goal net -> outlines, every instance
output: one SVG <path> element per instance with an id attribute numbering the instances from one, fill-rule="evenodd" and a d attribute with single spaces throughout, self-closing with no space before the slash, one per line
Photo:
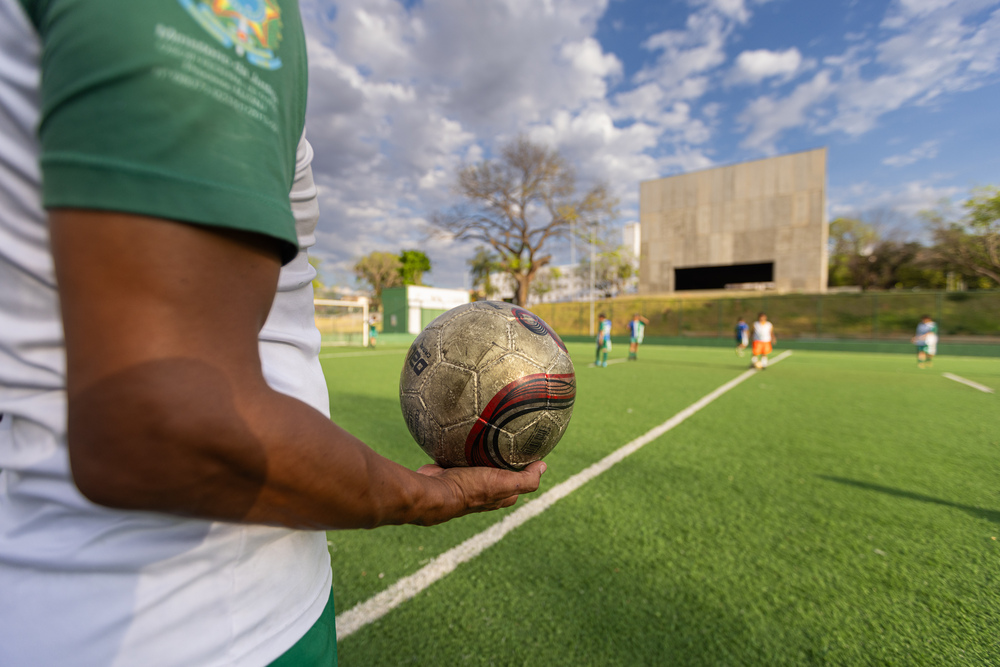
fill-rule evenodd
<path id="1" fill-rule="evenodd" d="M 369 317 L 368 300 L 364 298 L 355 301 L 314 299 L 315 317 L 316 325 L 322 335 L 322 346 L 360 346 L 367 347 L 369 331 L 368 324 Z"/>

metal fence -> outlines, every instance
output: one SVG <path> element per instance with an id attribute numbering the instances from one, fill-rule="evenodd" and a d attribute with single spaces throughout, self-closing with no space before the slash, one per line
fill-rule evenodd
<path id="1" fill-rule="evenodd" d="M 929 315 L 938 323 L 941 336 L 954 341 L 1000 343 L 1000 291 L 948 292 L 922 291 L 918 292 L 875 292 L 816 295 L 760 295 L 718 298 L 677 297 L 673 298 L 621 298 L 596 301 L 596 311 L 605 313 L 612 321 L 614 331 L 622 334 L 635 312 L 650 320 L 645 330 L 647 336 L 719 338 L 731 337 L 738 317 L 742 317 L 751 323 L 761 311 L 767 313 L 780 337 L 807 339 L 835 339 L 909 341 L 921 316 Z M 563 336 L 590 335 L 590 302 L 537 304 L 531 308 Z"/>

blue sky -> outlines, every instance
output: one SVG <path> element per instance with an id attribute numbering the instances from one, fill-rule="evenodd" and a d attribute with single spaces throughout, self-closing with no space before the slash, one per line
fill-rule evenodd
<path id="1" fill-rule="evenodd" d="M 521 133 L 556 147 L 575 164 L 582 182 L 605 180 L 621 200 L 621 223 L 637 219 L 638 183 L 643 180 L 821 146 L 828 147 L 828 215 L 862 215 L 884 226 L 887 232 L 920 235 L 917 212 L 944 198 L 959 202 L 973 186 L 1000 183 L 1000 163 L 995 136 L 1000 97 L 1000 0 L 430 0 L 402 2 L 395 0 L 302 0 L 310 54 L 309 136 L 317 152 L 314 169 L 322 196 L 318 253 L 328 282 L 351 285 L 353 261 L 371 251 L 421 247 L 433 260 L 429 283 L 453 288 L 467 284 L 465 261 L 472 247 L 427 236 L 426 218 L 455 199 L 450 189 L 457 168 L 491 155 L 496 146 Z M 566 247 L 553 247 L 561 260 Z"/>

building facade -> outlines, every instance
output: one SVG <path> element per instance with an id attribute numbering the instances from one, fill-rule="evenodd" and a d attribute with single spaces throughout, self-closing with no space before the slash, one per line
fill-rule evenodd
<path id="1" fill-rule="evenodd" d="M 643 182 L 640 186 L 640 218 L 641 230 L 639 292 L 645 294 L 691 290 L 768 288 L 783 292 L 826 292 L 827 281 L 826 148 L 813 150 Z"/>
<path id="2" fill-rule="evenodd" d="M 389 333 L 403 333 L 418 334 L 432 321 L 449 310 L 470 301 L 469 291 L 461 289 L 446 289 L 423 286 L 407 285 L 383 290 L 382 295 L 383 331 Z"/>

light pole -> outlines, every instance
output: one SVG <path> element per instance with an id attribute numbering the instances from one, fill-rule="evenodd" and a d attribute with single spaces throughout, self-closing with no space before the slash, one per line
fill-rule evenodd
<path id="1" fill-rule="evenodd" d="M 596 280 L 595 273 L 595 242 L 594 235 L 597 222 L 591 220 L 590 225 L 591 230 L 590 237 L 590 335 L 593 336 L 596 334 L 595 327 L 595 284 Z"/>
<path id="2" fill-rule="evenodd" d="M 570 225 L 570 264 L 575 266 L 576 262 L 576 258 L 575 237 L 576 234 L 575 229 L 575 222 L 571 220 Z"/>

